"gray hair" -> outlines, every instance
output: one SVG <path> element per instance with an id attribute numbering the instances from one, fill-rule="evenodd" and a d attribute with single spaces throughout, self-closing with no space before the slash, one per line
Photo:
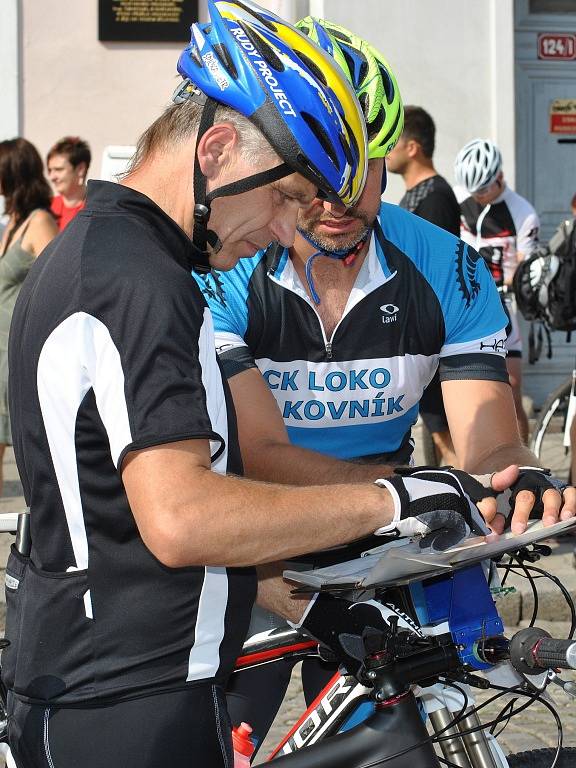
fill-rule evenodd
<path id="1" fill-rule="evenodd" d="M 127 176 L 139 169 L 156 151 L 165 150 L 187 140 L 198 132 L 202 110 L 202 106 L 190 99 L 180 103 L 172 104 L 145 130 L 138 140 L 135 153 L 124 176 Z M 258 157 L 276 154 L 264 135 L 250 120 L 226 105 L 218 105 L 213 123 L 228 122 L 234 126 L 239 139 L 239 150 L 248 162 L 255 162 Z"/>

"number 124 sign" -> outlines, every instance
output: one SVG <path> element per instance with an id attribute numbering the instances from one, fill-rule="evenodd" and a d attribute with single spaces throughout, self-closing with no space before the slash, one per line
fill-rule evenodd
<path id="1" fill-rule="evenodd" d="M 576 58 L 576 35 L 572 34 L 553 34 L 546 33 L 538 35 L 538 59 L 572 60 Z"/>

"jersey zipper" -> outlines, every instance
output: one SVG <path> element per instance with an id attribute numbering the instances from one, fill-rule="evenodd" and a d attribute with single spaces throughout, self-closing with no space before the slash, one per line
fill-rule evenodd
<path id="1" fill-rule="evenodd" d="M 326 341 L 325 346 L 326 353 L 328 361 L 332 359 L 332 341 Z"/>

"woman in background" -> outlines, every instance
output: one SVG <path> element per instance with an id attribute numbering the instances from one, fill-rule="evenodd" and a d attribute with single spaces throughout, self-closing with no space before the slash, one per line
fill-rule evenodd
<path id="1" fill-rule="evenodd" d="M 34 146 L 22 137 L 0 142 L 0 194 L 4 196 L 5 213 L 9 217 L 0 241 L 0 495 L 3 483 L 2 462 L 6 445 L 12 445 L 7 391 L 8 383 L 8 363 L 7 359 L 8 337 L 13 309 L 22 284 L 34 260 L 58 232 L 58 227 L 50 211 L 51 195 L 50 187 L 44 176 L 42 159 Z"/>

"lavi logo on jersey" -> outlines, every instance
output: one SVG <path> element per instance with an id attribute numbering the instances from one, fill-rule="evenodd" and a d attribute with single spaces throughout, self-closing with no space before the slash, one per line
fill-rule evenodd
<path id="1" fill-rule="evenodd" d="M 382 319 L 382 323 L 386 324 L 394 322 L 397 320 L 397 314 L 400 308 L 393 304 L 389 303 L 384 305 L 379 308 L 383 312 Z"/>

